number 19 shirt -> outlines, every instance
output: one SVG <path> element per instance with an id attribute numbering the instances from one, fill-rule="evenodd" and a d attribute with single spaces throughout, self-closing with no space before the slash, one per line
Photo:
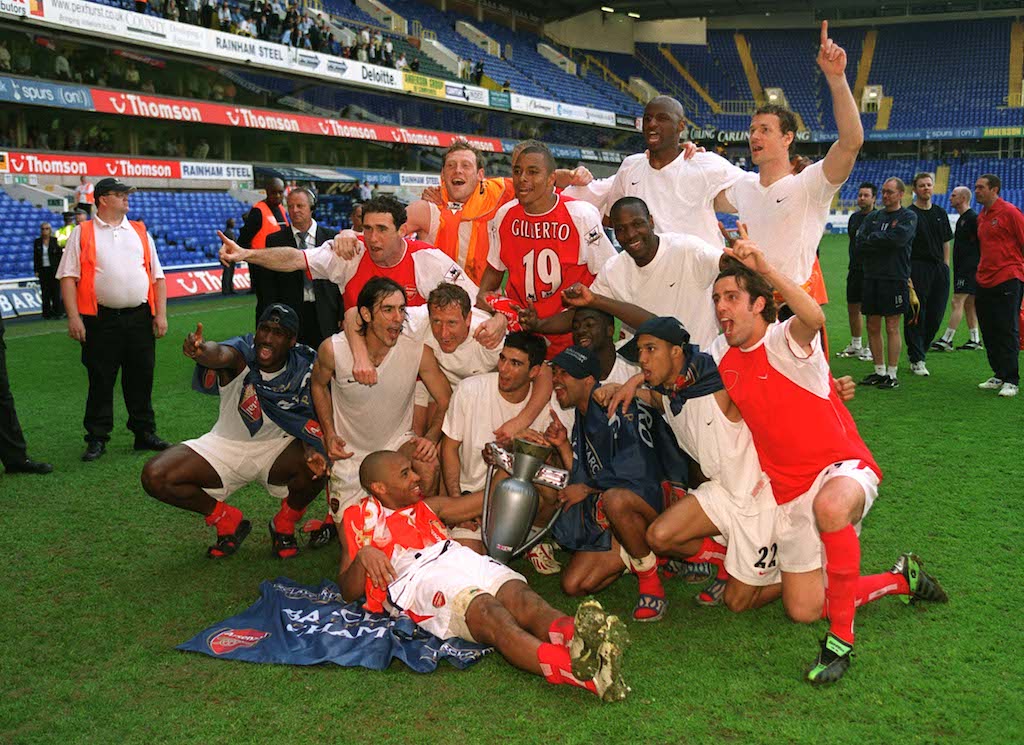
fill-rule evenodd
<path id="1" fill-rule="evenodd" d="M 543 214 L 528 214 L 516 199 L 500 208 L 491 223 L 488 262 L 497 271 L 509 271 L 505 294 L 516 304 L 525 307 L 532 300 L 539 318 L 546 318 L 563 311 L 561 292 L 577 282 L 589 286 L 605 263 L 615 255 L 615 251 L 603 230 L 600 212 L 591 204 L 558 195 L 555 205 Z M 551 359 L 563 349 L 571 345 L 571 334 L 547 335 L 549 343 L 547 358 Z"/>

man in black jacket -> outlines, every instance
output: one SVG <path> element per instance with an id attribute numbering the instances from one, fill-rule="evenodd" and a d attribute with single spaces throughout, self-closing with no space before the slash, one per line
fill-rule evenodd
<path id="1" fill-rule="evenodd" d="M 864 220 L 857 234 L 857 249 L 862 261 L 864 281 L 862 296 L 862 312 L 867 318 L 869 343 L 875 370 L 861 381 L 861 385 L 875 385 L 882 389 L 898 388 L 897 367 L 902 345 L 899 326 L 900 317 L 907 311 L 909 300 L 909 281 L 911 274 L 911 248 L 917 228 L 918 218 L 914 212 L 900 206 L 906 186 L 899 178 L 890 178 L 884 182 L 881 192 L 883 209 L 872 212 Z M 887 355 L 883 356 L 881 326 L 883 317 L 886 325 Z"/>
<path id="2" fill-rule="evenodd" d="M 915 199 L 908 209 L 917 215 L 917 225 L 911 253 L 911 279 L 921 306 L 918 321 L 912 324 L 909 315 L 904 322 L 904 331 L 912 373 L 924 377 L 930 375 L 924 362 L 927 352 L 939 329 L 948 302 L 950 290 L 950 269 L 952 229 L 946 211 L 932 202 L 934 180 L 932 173 L 922 172 L 914 176 L 913 186 Z"/>
<path id="3" fill-rule="evenodd" d="M 293 308 L 299 313 L 300 323 L 299 342 L 316 349 L 324 339 L 338 332 L 343 315 L 341 296 L 337 285 L 329 280 L 312 280 L 302 271 L 277 274 L 273 295 L 266 298 L 268 303 L 280 302 Z M 303 249 L 314 247 L 334 238 L 337 232 L 318 225 L 313 218 L 317 198 L 311 190 L 304 187 L 295 187 L 288 196 L 286 203 L 290 224 L 268 237 L 266 248 L 289 247 Z"/>
<path id="4" fill-rule="evenodd" d="M 42 300 L 42 315 L 45 319 L 62 317 L 63 313 L 63 307 L 60 291 L 60 284 L 56 277 L 56 271 L 61 259 L 63 252 L 49 222 L 43 222 L 40 227 L 40 237 L 34 240 L 33 249 L 34 271 L 39 280 Z"/>

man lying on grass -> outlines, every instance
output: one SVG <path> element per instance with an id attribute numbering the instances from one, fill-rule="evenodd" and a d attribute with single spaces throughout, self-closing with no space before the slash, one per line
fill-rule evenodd
<path id="1" fill-rule="evenodd" d="M 428 632 L 442 639 L 454 637 L 494 646 L 514 666 L 545 677 L 549 683 L 574 685 L 591 691 L 606 701 L 622 700 L 629 691 L 621 676 L 621 657 L 629 638 L 619 618 L 607 615 L 595 600 L 582 603 L 574 619 L 557 610 L 529 588 L 523 575 L 450 539 L 447 527 L 481 516 L 482 494 L 459 498 L 423 496 L 419 477 L 408 458 L 394 451 L 378 451 L 366 456 L 360 467 L 359 480 L 369 496 L 346 508 L 342 518 L 345 550 L 337 579 L 343 597 L 350 601 L 365 595 L 365 608 L 372 612 L 405 613 Z"/>

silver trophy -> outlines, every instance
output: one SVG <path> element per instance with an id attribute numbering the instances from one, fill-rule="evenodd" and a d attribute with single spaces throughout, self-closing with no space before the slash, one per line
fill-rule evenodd
<path id="1" fill-rule="evenodd" d="M 552 528 L 559 514 L 557 509 L 547 525 L 530 535 L 539 508 L 539 495 L 535 484 L 560 490 L 566 486 L 569 476 L 569 471 L 544 464 L 552 448 L 516 438 L 511 453 L 492 442 L 485 447 L 488 468 L 484 488 L 482 539 L 489 556 L 505 564 L 524 553 L 538 543 Z M 494 473 L 498 467 L 511 475 L 491 489 Z"/>

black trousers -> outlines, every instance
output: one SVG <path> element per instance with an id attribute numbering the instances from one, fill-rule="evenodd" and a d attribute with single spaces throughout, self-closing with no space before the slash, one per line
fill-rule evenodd
<path id="1" fill-rule="evenodd" d="M 234 294 L 233 280 L 235 268 L 235 264 L 233 262 L 222 268 L 221 289 L 222 294 L 227 295 Z"/>
<path id="2" fill-rule="evenodd" d="M 917 324 L 912 326 L 908 324 L 910 316 L 905 316 L 904 327 L 904 335 L 907 345 L 908 356 L 911 363 L 924 361 L 928 349 L 934 340 L 944 316 L 950 293 L 950 268 L 943 263 L 920 261 L 913 261 L 911 267 L 911 278 L 916 293 L 921 303 L 920 316 Z"/>
<path id="3" fill-rule="evenodd" d="M 5 328 L 0 320 L 0 461 L 6 466 L 19 464 L 25 461 L 27 457 L 27 448 L 15 408 L 15 403 L 10 390 L 6 359 L 6 347 L 3 337 Z"/>
<path id="4" fill-rule="evenodd" d="M 152 316 L 146 303 L 136 308 L 117 310 L 100 307 L 97 316 L 83 316 L 87 339 L 82 346 L 82 361 L 88 373 L 89 387 L 84 420 L 86 442 L 108 442 L 113 426 L 113 392 L 119 369 L 121 373 L 121 386 L 128 415 L 127 428 L 137 435 L 155 432 L 155 418 L 151 403 L 155 360 L 155 339 L 152 329 Z"/>
<path id="5" fill-rule="evenodd" d="M 1019 316 L 1024 283 L 1017 279 L 1012 279 L 990 288 L 978 287 L 975 300 L 980 330 L 990 366 L 995 377 L 1012 384 L 1019 385 Z"/>
<path id="6" fill-rule="evenodd" d="M 324 338 L 320 330 L 319 320 L 317 314 L 315 302 L 304 302 L 300 303 L 297 309 L 300 319 L 300 332 L 298 338 L 299 342 L 317 350 Z"/>
<path id="7" fill-rule="evenodd" d="M 56 268 L 52 267 L 48 268 L 40 268 L 38 277 L 40 282 L 42 312 L 43 318 L 51 318 L 60 316 L 63 312 L 63 306 L 59 281 L 56 277 Z"/>

